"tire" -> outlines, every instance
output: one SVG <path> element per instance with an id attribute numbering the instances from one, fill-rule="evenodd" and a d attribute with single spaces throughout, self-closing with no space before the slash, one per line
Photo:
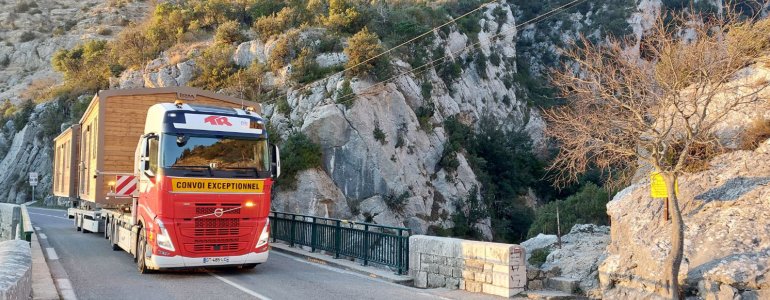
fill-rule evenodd
<path id="1" fill-rule="evenodd" d="M 117 228 L 111 225 L 110 228 L 110 239 L 111 249 L 114 251 L 118 251 L 122 249 L 117 245 L 115 238 L 117 235 Z"/>
<path id="2" fill-rule="evenodd" d="M 140 274 L 146 274 L 151 273 L 151 270 L 147 268 L 145 259 L 146 259 L 145 253 L 147 247 L 145 230 L 141 227 L 140 232 L 139 239 L 137 243 L 137 260 L 136 258 L 137 265 L 137 269 Z"/>
<path id="3" fill-rule="evenodd" d="M 110 229 L 109 231 L 110 224 L 109 222 L 105 222 L 104 238 L 107 239 L 111 238 L 110 237 Z"/>

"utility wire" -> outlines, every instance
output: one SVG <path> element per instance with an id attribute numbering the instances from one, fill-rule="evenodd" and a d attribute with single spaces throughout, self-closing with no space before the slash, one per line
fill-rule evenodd
<path id="1" fill-rule="evenodd" d="M 342 74 L 361 65 L 369 62 L 393 51 L 403 46 L 413 42 L 430 34 L 438 30 L 474 13 L 500 0 L 494 0 L 483 4 L 476 8 L 450 20 L 438 26 L 426 31 L 421 34 L 410 39 L 400 44 L 390 48 L 385 51 L 347 68 L 313 81 L 295 89 L 297 91 L 305 89 L 318 83 L 329 79 L 340 74 Z M 288 94 L 288 92 L 282 92 L 283 97 Z"/>
<path id="2" fill-rule="evenodd" d="M 481 45 L 481 40 L 471 45 L 441 57 L 433 60 L 410 70 L 399 73 L 384 80 L 375 83 L 359 91 L 359 94 L 353 93 L 336 99 L 335 103 L 341 104 L 345 104 L 349 101 L 353 101 L 356 96 L 363 94 L 367 91 L 379 85 L 387 83 L 407 74 L 419 75 L 429 70 L 428 66 L 433 66 L 440 65 L 449 61 L 448 59 L 467 50 L 473 50 L 477 46 Z M 574 0 L 570 2 L 538 16 L 526 21 L 511 28 L 491 36 L 488 39 L 490 44 L 494 38 L 525 26 L 539 22 L 553 16 L 562 11 L 570 8 L 577 4 L 587 1 L 588 0 Z M 436 65 L 433 65 L 440 60 L 444 60 Z"/>

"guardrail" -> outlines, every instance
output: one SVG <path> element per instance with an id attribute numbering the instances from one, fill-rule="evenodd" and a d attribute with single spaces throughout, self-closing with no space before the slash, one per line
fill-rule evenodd
<path id="1" fill-rule="evenodd" d="M 32 232 L 33 234 L 33 228 L 26 205 L 21 205 L 21 222 L 19 222 L 21 228 L 19 232 L 20 238 L 28 242 L 31 242 Z"/>
<path id="2" fill-rule="evenodd" d="M 270 219 L 272 241 L 280 240 L 288 242 L 292 246 L 296 244 L 311 247 L 313 252 L 317 249 L 333 253 L 337 259 L 343 256 L 361 259 L 364 266 L 370 262 L 395 268 L 400 275 L 407 274 L 409 263 L 409 237 L 412 231 L 407 228 L 387 226 L 336 219 L 278 212 L 271 212 Z"/>

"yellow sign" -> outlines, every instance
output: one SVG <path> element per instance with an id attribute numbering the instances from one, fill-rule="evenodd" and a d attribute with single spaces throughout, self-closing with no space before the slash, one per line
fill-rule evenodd
<path id="1" fill-rule="evenodd" d="M 651 172 L 651 181 L 650 190 L 652 198 L 669 198 L 666 185 L 662 175 L 657 172 Z M 679 194 L 678 183 L 679 182 L 675 182 L 675 190 L 676 194 Z"/>
<path id="2" fill-rule="evenodd" d="M 264 185 L 264 180 L 244 180 L 222 179 L 210 179 L 188 178 L 171 178 L 172 187 L 171 188 L 172 192 L 189 193 L 263 193 Z"/>

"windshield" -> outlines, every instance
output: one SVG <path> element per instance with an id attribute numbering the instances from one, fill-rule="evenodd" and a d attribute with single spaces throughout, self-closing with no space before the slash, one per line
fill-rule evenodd
<path id="1" fill-rule="evenodd" d="M 248 139 L 205 136 L 193 136 L 181 134 L 171 134 L 165 133 L 162 138 L 161 161 L 162 166 L 166 168 L 199 169 L 218 170 L 245 170 L 257 173 L 269 171 L 270 166 L 267 139 Z"/>

